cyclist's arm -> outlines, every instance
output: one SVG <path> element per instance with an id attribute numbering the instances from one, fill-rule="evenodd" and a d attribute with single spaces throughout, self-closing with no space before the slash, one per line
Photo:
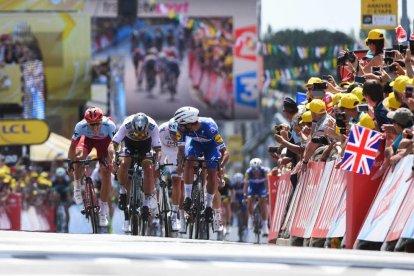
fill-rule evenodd
<path id="1" fill-rule="evenodd" d="M 76 154 L 76 147 L 79 141 L 80 140 L 72 140 L 68 151 L 68 159 L 73 160 L 75 160 Z"/>
<path id="2" fill-rule="evenodd" d="M 226 148 L 225 146 L 224 148 L 220 149 L 221 155 L 222 156 L 221 160 L 222 160 L 220 165 L 222 168 L 228 163 L 229 159 L 229 153 Z"/>
<path id="3" fill-rule="evenodd" d="M 115 152 L 118 151 L 119 145 L 119 144 L 113 141 L 112 140 L 108 147 L 108 163 L 111 164 L 113 163 Z"/>
<path id="4" fill-rule="evenodd" d="M 155 152 L 155 162 L 160 162 L 162 154 L 161 147 L 154 147 L 153 149 Z"/>

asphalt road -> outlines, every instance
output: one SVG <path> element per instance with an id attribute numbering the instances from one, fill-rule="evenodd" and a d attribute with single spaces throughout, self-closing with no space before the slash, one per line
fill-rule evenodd
<path id="1" fill-rule="evenodd" d="M 396 275 L 401 276 L 414 274 L 414 259 L 412 255 L 407 253 L 400 253 L 292 247 L 284 247 L 212 241 L 198 241 L 182 239 L 147 237 L 139 237 L 111 234 L 92 235 L 88 234 L 64 234 L 0 231 L 0 275 L 172 275 L 195 275 L 199 276 L 208 275 L 349 275 Z"/>

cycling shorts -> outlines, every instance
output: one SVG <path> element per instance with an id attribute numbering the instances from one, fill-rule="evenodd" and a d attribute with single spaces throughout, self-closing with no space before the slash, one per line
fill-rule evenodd
<path id="1" fill-rule="evenodd" d="M 256 183 L 254 184 L 249 184 L 248 189 L 248 196 L 253 196 L 266 197 L 267 193 L 265 185 L 265 183 L 256 184 Z"/>
<path id="2" fill-rule="evenodd" d="M 150 138 L 140 141 L 136 141 L 132 140 L 127 137 L 125 137 L 124 142 L 125 146 L 122 149 L 120 153 L 122 155 L 132 155 L 137 154 L 142 156 L 146 156 L 147 158 L 152 160 L 152 155 L 151 151 L 152 147 L 152 139 Z"/>
<path id="3" fill-rule="evenodd" d="M 185 146 L 185 155 L 186 157 L 190 156 L 194 156 L 196 157 L 202 155 L 203 155 L 205 159 L 207 164 L 207 168 L 213 169 L 217 169 L 218 165 L 217 163 L 220 162 L 221 153 L 220 152 L 216 147 L 215 143 L 214 142 L 208 143 L 202 143 L 195 141 L 192 139 L 188 139 Z M 214 162 L 208 162 L 210 161 L 216 161 Z"/>
<path id="4" fill-rule="evenodd" d="M 94 148 L 96 149 L 98 158 L 106 159 L 108 155 L 108 147 L 111 141 L 111 137 L 107 137 L 103 139 L 94 139 L 84 136 L 82 136 L 79 140 L 76 147 L 76 150 L 79 151 L 87 152 L 88 155 L 92 150 Z"/>

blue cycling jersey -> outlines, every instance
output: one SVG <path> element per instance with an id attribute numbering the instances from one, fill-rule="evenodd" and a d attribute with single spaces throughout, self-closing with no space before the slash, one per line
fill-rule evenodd
<path id="1" fill-rule="evenodd" d="M 178 146 L 185 146 L 186 137 L 191 137 L 193 141 L 203 144 L 211 144 L 211 146 L 214 146 L 219 150 L 223 149 L 226 146 L 221 136 L 218 131 L 218 126 L 212 118 L 202 117 L 199 118 L 200 127 L 197 131 L 185 132 L 178 130 L 178 136 L 179 140 L 178 142 Z"/>

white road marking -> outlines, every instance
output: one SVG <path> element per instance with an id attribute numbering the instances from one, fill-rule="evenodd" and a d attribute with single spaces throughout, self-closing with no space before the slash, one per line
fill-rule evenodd
<path id="1" fill-rule="evenodd" d="M 188 269 L 190 268 L 190 264 L 183 261 L 173 260 L 163 260 L 162 263 L 162 265 L 164 265 L 169 268 L 178 269 Z"/>

